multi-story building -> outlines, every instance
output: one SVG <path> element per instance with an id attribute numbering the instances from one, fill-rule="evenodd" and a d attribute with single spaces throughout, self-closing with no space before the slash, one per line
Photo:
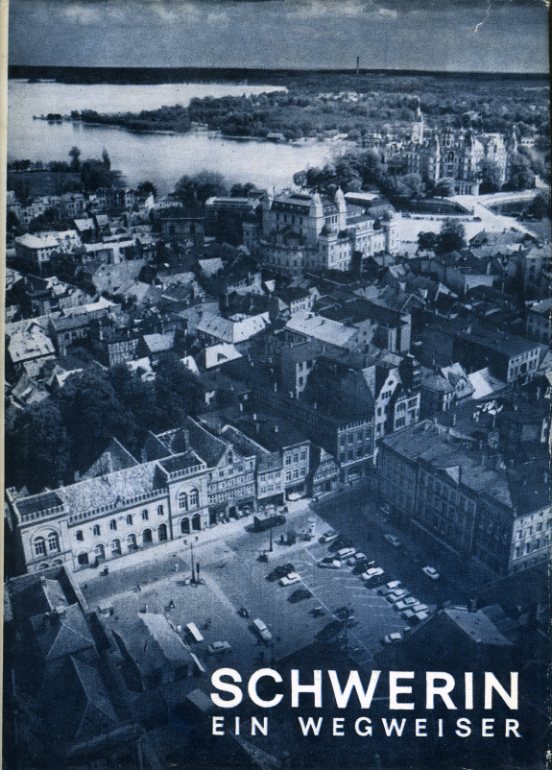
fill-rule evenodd
<path id="1" fill-rule="evenodd" d="M 394 251 L 396 244 L 395 223 L 390 219 L 380 222 L 357 207 L 348 207 L 343 192 L 339 188 L 333 200 L 318 193 L 285 193 L 275 197 L 268 192 L 263 199 L 262 235 L 259 248 L 261 257 L 266 266 L 275 271 L 294 274 L 306 269 L 319 270 L 328 269 L 346 271 L 352 268 L 355 255 L 358 254 L 359 264 L 362 259 L 378 253 Z"/>
<path id="2" fill-rule="evenodd" d="M 528 336 L 545 344 L 549 344 L 552 339 L 552 299 L 548 298 L 532 304 L 527 313 L 526 329 Z"/>
<path id="3" fill-rule="evenodd" d="M 456 334 L 453 345 L 453 354 L 454 360 L 459 361 L 469 373 L 489 366 L 494 376 L 507 383 L 518 382 L 522 384 L 527 382 L 536 376 L 543 349 L 542 345 L 518 336 L 492 328 L 485 328 L 473 325 L 470 330 Z"/>
<path id="4" fill-rule="evenodd" d="M 129 455 L 128 467 L 35 495 L 18 495 L 15 490 L 7 490 L 7 528 L 19 567 L 31 572 L 63 564 L 71 571 L 92 565 L 202 529 L 209 524 L 208 465 L 191 450 L 172 453 L 159 441 L 157 459 L 140 464 Z"/>
<path id="5" fill-rule="evenodd" d="M 381 443 L 378 459 L 380 490 L 385 500 L 399 516 L 410 522 L 414 532 L 429 538 L 446 552 L 451 552 L 485 575 L 506 575 L 546 562 L 549 556 L 552 521 L 549 503 L 547 452 L 538 451 L 530 460 L 512 463 L 506 451 L 477 443 L 472 436 L 428 420 L 387 437 Z"/>
<path id="6" fill-rule="evenodd" d="M 244 455 L 229 442 L 214 434 L 198 421 L 187 418 L 184 427 L 161 434 L 157 438 L 169 452 L 193 451 L 205 464 L 208 469 L 207 482 L 207 495 L 209 515 L 208 524 L 215 525 L 223 515 L 237 516 L 239 510 L 245 506 L 254 507 L 256 502 L 256 456 L 254 452 Z"/>

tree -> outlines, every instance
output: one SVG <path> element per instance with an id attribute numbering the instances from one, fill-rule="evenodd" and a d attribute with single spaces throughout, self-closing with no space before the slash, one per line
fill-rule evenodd
<path id="1" fill-rule="evenodd" d="M 113 172 L 105 166 L 102 161 L 95 159 L 87 159 L 82 164 L 81 175 L 84 188 L 88 191 L 94 192 L 100 187 L 109 187 L 113 184 L 114 178 Z"/>
<path id="2" fill-rule="evenodd" d="M 140 182 L 137 187 L 137 191 L 139 195 L 147 197 L 152 193 L 155 197 L 157 194 L 157 188 L 152 182 L 148 180 L 143 180 L 145 181 Z"/>
<path id="3" fill-rule="evenodd" d="M 73 146 L 68 153 L 71 158 L 70 166 L 73 171 L 79 171 L 81 167 L 81 163 L 80 159 L 81 151 L 77 146 Z"/>
<path id="4" fill-rule="evenodd" d="M 182 423 L 187 414 L 196 414 L 201 402 L 201 387 L 199 382 L 184 364 L 180 360 L 176 354 L 171 351 L 160 356 L 155 378 L 155 394 L 157 406 L 162 417 L 163 427 L 169 428 Z"/>
<path id="5" fill-rule="evenodd" d="M 7 471 L 9 482 L 20 486 L 25 483 L 31 491 L 37 491 L 46 486 L 57 487 L 60 481 L 67 480 L 70 467 L 69 446 L 69 439 L 61 418 L 60 410 L 55 402 L 49 399 L 37 405 L 33 405 L 16 420 L 12 434 L 8 438 L 10 449 L 7 460 Z"/>
<path id="6" fill-rule="evenodd" d="M 76 467 L 82 470 L 86 469 L 102 452 L 110 439 L 115 436 L 125 445 L 134 448 L 139 430 L 133 415 L 118 398 L 115 390 L 106 373 L 100 370 L 88 369 L 80 375 L 70 378 L 61 392 L 59 398 L 61 415 L 70 440 L 71 452 Z M 81 440 L 86 435 L 86 441 Z"/>
<path id="7" fill-rule="evenodd" d="M 535 197 L 528 208 L 527 213 L 537 219 L 541 219 L 549 215 L 550 211 L 550 195 L 548 191 L 544 190 Z"/>
<path id="8" fill-rule="evenodd" d="M 437 250 L 442 254 L 447 253 L 464 248 L 466 244 L 465 237 L 465 230 L 464 226 L 461 222 L 451 218 L 446 218 L 443 223 L 438 237 L 437 246 Z"/>
<path id="9" fill-rule="evenodd" d="M 481 181 L 480 188 L 480 193 L 491 193 L 500 190 L 502 183 L 500 171 L 498 164 L 494 161 L 489 159 L 483 159 L 480 164 Z"/>
<path id="10" fill-rule="evenodd" d="M 203 170 L 194 176 L 185 175 L 181 177 L 175 186 L 175 193 L 184 204 L 192 208 L 202 206 L 208 198 L 215 196 L 226 195 L 228 192 L 223 175 L 213 171 L 207 170 Z"/>
<path id="11" fill-rule="evenodd" d="M 418 235 L 418 245 L 419 249 L 424 250 L 435 250 L 437 246 L 438 242 L 438 235 L 433 232 L 419 232 Z"/>
<path id="12" fill-rule="evenodd" d="M 104 147 L 102 151 L 102 161 L 104 166 L 109 170 L 111 167 L 111 163 L 109 155 L 105 147 Z"/>
<path id="13" fill-rule="evenodd" d="M 512 155 L 510 163 L 510 172 L 507 187 L 513 190 L 522 190 L 534 187 L 535 177 L 529 158 L 519 152 Z"/>
<path id="14" fill-rule="evenodd" d="M 455 192 L 454 187 L 454 179 L 446 177 L 439 180 L 436 184 L 434 188 L 434 195 L 442 197 L 449 197 L 453 196 Z"/>

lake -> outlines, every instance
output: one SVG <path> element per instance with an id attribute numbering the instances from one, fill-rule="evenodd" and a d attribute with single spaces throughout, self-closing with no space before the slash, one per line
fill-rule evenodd
<path id="1" fill-rule="evenodd" d="M 101 112 L 135 112 L 178 104 L 187 105 L 193 97 L 253 94 L 277 90 L 274 86 L 232 84 L 228 83 L 193 83 L 146 85 L 124 85 L 102 84 L 78 85 L 49 82 L 32 83 L 10 79 L 8 89 L 8 159 L 53 160 L 68 160 L 68 151 L 74 144 L 80 147 L 83 159 L 90 157 L 100 158 L 104 146 L 109 153 L 113 167 L 122 171 L 131 187 L 149 178 L 163 194 L 171 190 L 182 174 L 193 174 L 203 169 L 211 169 L 222 173 L 230 183 L 250 181 L 262 187 L 284 187 L 290 184 L 294 173 L 310 166 L 321 166 L 339 151 L 338 143 L 309 142 L 297 145 L 275 144 L 259 141 L 234 141 L 203 133 L 176 135 L 154 134 L 135 134 L 115 127 L 89 126 L 67 122 L 52 125 L 43 120 L 33 120 L 33 116 L 51 113 L 69 114 L 73 109 L 80 110 L 88 108 Z"/>

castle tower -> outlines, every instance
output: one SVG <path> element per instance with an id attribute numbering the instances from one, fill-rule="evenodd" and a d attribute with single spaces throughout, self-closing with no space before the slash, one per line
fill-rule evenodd
<path id="1" fill-rule="evenodd" d="M 334 201 L 337 207 L 338 213 L 337 222 L 337 226 L 338 232 L 347 229 L 347 209 L 345 197 L 341 187 L 338 187 L 334 197 Z"/>
<path id="2" fill-rule="evenodd" d="M 268 189 L 262 200 L 262 231 L 263 237 L 268 237 L 273 230 L 271 208 L 272 210 L 273 198 L 273 193 Z"/>
<path id="3" fill-rule="evenodd" d="M 307 232 L 307 240 L 310 245 L 314 245 L 317 243 L 318 237 L 325 223 L 323 207 L 322 201 L 319 192 L 315 192 L 312 196 L 309 210 Z"/>
<path id="4" fill-rule="evenodd" d="M 417 107 L 415 119 L 412 125 L 411 134 L 411 142 L 414 144 L 423 144 L 424 138 L 424 121 L 423 114 L 421 110 L 420 106 Z"/>

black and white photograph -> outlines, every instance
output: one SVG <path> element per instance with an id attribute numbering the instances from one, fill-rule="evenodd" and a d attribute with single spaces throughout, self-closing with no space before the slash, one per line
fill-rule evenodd
<path id="1" fill-rule="evenodd" d="M 551 760 L 551 532 L 550 435 L 552 406 L 549 13 L 547 0 L 9 0 L 4 88 L 7 120 L 2 189 L 4 304 L 4 577 L 2 767 L 6 770 L 545 770 Z"/>

